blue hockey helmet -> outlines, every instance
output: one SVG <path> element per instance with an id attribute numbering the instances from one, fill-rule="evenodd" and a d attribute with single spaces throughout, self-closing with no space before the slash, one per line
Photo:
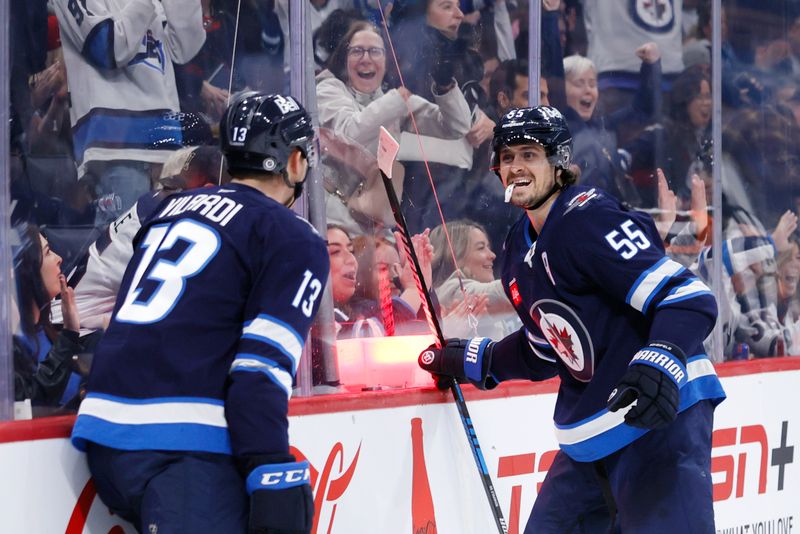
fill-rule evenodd
<path id="1" fill-rule="evenodd" d="M 504 115 L 494 129 L 494 134 L 492 144 L 493 154 L 492 169 L 497 172 L 499 164 L 499 152 L 503 147 L 529 143 L 533 142 L 543 147 L 550 163 L 558 168 L 568 169 L 572 158 L 572 136 L 569 130 L 566 120 L 557 108 L 549 106 L 536 106 L 536 107 L 512 109 Z"/>
<path id="2" fill-rule="evenodd" d="M 303 107 L 291 96 L 253 92 L 247 92 L 238 96 L 225 111 L 220 122 L 221 148 L 226 157 L 229 171 L 232 175 L 239 172 L 280 174 L 285 171 L 288 158 L 296 147 L 300 149 L 312 167 L 315 162 L 314 138 L 315 134 L 310 117 Z"/>

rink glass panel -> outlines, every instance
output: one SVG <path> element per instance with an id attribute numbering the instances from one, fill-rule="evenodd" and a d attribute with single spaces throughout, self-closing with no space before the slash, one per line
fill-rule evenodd
<path id="1" fill-rule="evenodd" d="M 10 5 L 12 64 L 5 74 L 10 87 L 10 157 L 5 182 L 11 192 L 4 249 L 13 259 L 22 246 L 19 221 L 38 224 L 62 260 L 61 269 L 70 279 L 90 245 L 137 191 L 102 189 L 98 176 L 151 190 L 159 180 L 161 163 L 149 156 L 215 136 L 228 89 L 289 92 L 292 73 L 312 65 L 316 80 L 306 75 L 301 98 L 320 124 L 318 187 L 308 189 L 325 197 L 326 223 L 341 226 L 353 244 L 357 266 L 345 274 L 359 302 L 345 298 L 333 287 L 332 325 L 314 327 L 308 347 L 311 394 L 346 393 L 427 385 L 430 379 L 416 367 L 417 353 L 432 341 L 424 316 L 406 308 L 418 303 L 391 230 L 394 224 L 375 163 L 379 125 L 385 126 L 402 144 L 393 183 L 402 182 L 403 209 L 413 234 L 430 229 L 437 240 L 436 260 L 454 256 L 463 280 L 440 273 L 432 279 L 446 336 L 504 336 L 520 326 L 512 312 L 476 301 L 470 290 L 498 276 L 503 237 L 520 212 L 504 203 L 487 142 L 477 143 L 474 125 L 500 116 L 489 73 L 511 54 L 528 59 L 528 1 L 497 5 L 457 18 L 438 2 L 432 2 L 435 13 L 406 11 L 383 20 L 378 2 L 357 2 L 361 18 L 374 23 L 381 35 L 365 30 L 346 44 L 336 73 L 322 68 L 344 41 L 352 16 L 302 5 L 315 37 L 302 58 L 290 55 L 288 3 L 280 1 L 272 14 L 243 1 L 237 20 L 236 3 L 219 1 L 203 22 L 207 38 L 201 52 L 178 70 L 174 92 L 164 91 L 174 113 L 153 118 L 164 126 L 144 136 L 142 122 L 111 120 L 112 142 L 95 144 L 95 163 L 85 161 L 91 135 L 71 128 L 69 93 L 74 110 L 80 99 L 69 83 L 70 65 L 81 58 L 61 59 L 66 33 L 55 39 L 56 22 L 44 11 L 24 13 Z M 723 257 L 719 325 L 723 347 L 709 347 L 716 361 L 800 353 L 796 323 L 800 313 L 794 290 L 800 269 L 792 231 L 774 232 L 786 210 L 796 211 L 796 137 L 798 101 L 793 44 L 800 51 L 796 13 L 741 0 L 723 2 L 722 84 L 712 88 L 708 31 L 697 33 L 697 21 L 708 20 L 685 0 L 682 13 L 639 13 L 638 24 L 648 24 L 659 39 L 680 23 L 680 50 L 661 50 L 661 91 L 643 91 L 644 104 L 635 97 L 638 83 L 656 83 L 640 71 L 639 42 L 620 27 L 605 28 L 619 37 L 602 52 L 595 51 L 585 24 L 587 3 L 566 3 L 558 15 L 542 13 L 541 26 L 556 21 L 558 38 L 541 44 L 550 102 L 565 111 L 574 91 L 594 84 L 598 94 L 584 98 L 604 126 L 595 146 L 575 147 L 584 182 L 600 171 L 596 185 L 610 190 L 631 206 L 664 217 L 665 202 L 659 203 L 655 168 L 662 167 L 675 198 L 676 221 L 666 230 L 670 255 L 691 269 L 704 248 L 715 245 L 704 266 L 712 273 L 713 257 Z M 575 54 L 605 59 L 595 68 L 596 80 L 565 77 L 546 59 L 555 46 L 562 57 Z M 470 270 L 470 250 L 477 228 L 494 254 L 491 278 Z M 451 69 L 469 116 L 457 117 L 457 104 L 444 102 L 432 74 Z M 142 43 L 140 61 L 166 72 L 171 68 L 156 35 Z M 722 165 L 723 204 L 713 205 L 713 165 Z M 468 230 L 441 240 L 439 205 L 447 224 L 465 223 Z M 110 165 L 108 151 L 135 140 L 123 165 Z M 692 176 L 696 171 L 709 208 L 692 203 Z M 714 142 L 711 122 L 714 106 L 721 106 L 721 138 Z M 107 96 L 118 105 L 136 101 L 126 89 Z M 69 411 L 58 404 L 31 410 L 33 416 Z M 727 251 L 711 239 L 714 224 L 721 224 Z M 12 312 L 8 334 L 20 334 L 19 312 Z M 618 122 L 605 120 L 632 104 L 639 106 Z M 304 212 L 319 225 L 320 214 L 306 198 Z M 371 104 L 375 111 L 369 121 L 352 119 Z M 5 296 L 13 310 L 21 298 L 13 291 Z M 9 377 L 3 397 L 13 399 L 13 377 Z M 438 123 L 431 103 L 448 110 Z M 468 306 L 493 308 L 476 314 Z M 721 147 L 721 158 L 714 159 L 714 145 Z M 448 32 L 457 45 L 441 40 Z M 494 24 L 499 15 L 511 24 Z M 6 348 L 1 357 L 14 362 Z"/>

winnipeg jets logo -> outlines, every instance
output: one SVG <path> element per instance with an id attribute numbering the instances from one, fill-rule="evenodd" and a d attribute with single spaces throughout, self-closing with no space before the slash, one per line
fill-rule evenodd
<path id="1" fill-rule="evenodd" d="M 575 379 L 584 382 L 590 381 L 594 373 L 594 356 L 593 345 L 585 326 L 575 312 L 563 303 L 548 299 L 544 299 L 537 302 L 531 307 L 530 314 L 540 329 L 544 337 Z"/>
<path id="2" fill-rule="evenodd" d="M 154 69 L 164 74 L 166 60 L 162 42 L 153 36 L 152 31 L 148 30 L 142 40 L 140 47 L 140 51 L 129 61 L 128 65 L 142 64 L 146 66 Z"/>
<path id="3" fill-rule="evenodd" d="M 532 262 L 535 254 L 536 244 L 536 242 L 533 242 L 533 243 L 526 254 L 524 261 L 532 270 L 533 267 Z"/>
<path id="4" fill-rule="evenodd" d="M 580 370 L 583 368 L 583 363 L 579 358 L 575 352 L 573 339 L 571 334 L 565 326 L 560 328 L 554 324 L 555 320 L 551 317 L 550 319 L 545 319 L 545 332 L 546 338 L 550 344 L 564 361 L 571 367 Z"/>
<path id="5" fill-rule="evenodd" d="M 674 11 L 673 0 L 635 0 L 635 6 L 633 16 L 635 22 L 640 25 L 651 31 L 660 32 L 666 32 L 670 30 L 674 23 Z"/>

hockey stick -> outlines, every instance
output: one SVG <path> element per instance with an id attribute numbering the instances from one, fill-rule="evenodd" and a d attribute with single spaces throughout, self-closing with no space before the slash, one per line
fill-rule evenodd
<path id="1" fill-rule="evenodd" d="M 418 260 L 411 241 L 410 234 L 393 185 L 390 179 L 381 168 L 380 171 L 395 221 L 400 229 L 407 260 L 411 262 L 416 286 L 422 301 L 422 305 L 429 324 L 436 337 L 437 345 L 444 347 L 444 335 L 435 313 L 431 297 L 424 280 Z M 461 389 L 456 380 L 452 380 L 450 386 L 451 391 L 475 461 L 477 465 L 483 486 L 489 502 L 498 530 L 502 534 L 507 534 L 507 528 L 487 466 Z"/>

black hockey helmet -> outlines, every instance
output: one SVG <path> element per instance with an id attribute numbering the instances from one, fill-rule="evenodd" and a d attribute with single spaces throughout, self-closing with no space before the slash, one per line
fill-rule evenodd
<path id="1" fill-rule="evenodd" d="M 503 147 L 533 142 L 542 146 L 551 164 L 558 168 L 568 169 L 572 156 L 572 137 L 565 119 L 558 109 L 550 106 L 536 106 L 536 107 L 512 109 L 502 117 L 494 129 L 494 134 L 492 143 L 493 155 L 492 167 L 496 173 L 499 165 L 499 152 Z"/>
<path id="2" fill-rule="evenodd" d="M 226 157 L 229 173 L 248 172 L 282 174 L 285 170 L 288 159 L 295 147 L 300 149 L 309 162 L 309 166 L 313 166 L 315 157 L 314 142 L 314 131 L 310 117 L 303 107 L 291 96 L 253 92 L 247 92 L 238 96 L 225 111 L 220 122 L 221 148 Z"/>

